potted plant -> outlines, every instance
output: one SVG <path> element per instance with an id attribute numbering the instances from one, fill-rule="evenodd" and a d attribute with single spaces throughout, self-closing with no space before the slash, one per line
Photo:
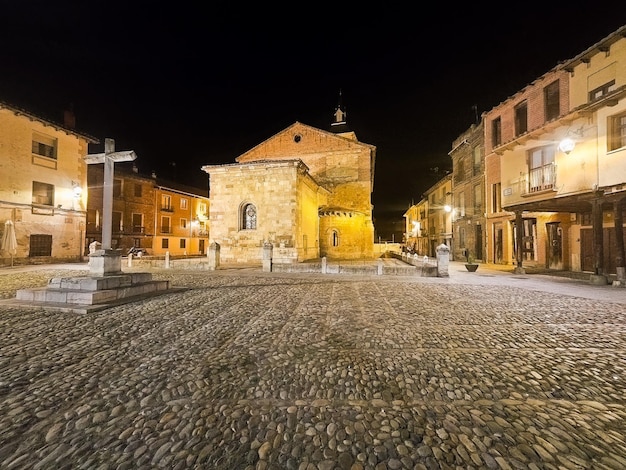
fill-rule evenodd
<path id="1" fill-rule="evenodd" d="M 470 272 L 475 272 L 477 269 L 479 265 L 474 260 L 472 255 L 471 254 L 469 249 L 465 249 L 465 253 L 467 261 L 465 264 L 466 269 Z"/>

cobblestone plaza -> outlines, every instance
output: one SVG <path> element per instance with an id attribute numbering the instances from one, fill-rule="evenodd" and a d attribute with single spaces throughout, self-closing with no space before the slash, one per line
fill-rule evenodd
<path id="1" fill-rule="evenodd" d="M 262 273 L 260 269 L 220 270 L 211 272 L 153 271 L 154 279 L 166 279 L 185 290 L 82 315 L 0 305 L 0 469 L 253 469 L 348 470 L 371 469 L 626 469 L 626 289 L 542 276 L 517 276 L 481 267 L 477 273 L 465 273 L 461 264 L 452 266 L 450 278 Z M 18 288 L 40 286 L 54 276 L 85 275 L 84 271 L 44 269 L 24 271 L 0 269 L 0 298 L 12 298 Z"/>

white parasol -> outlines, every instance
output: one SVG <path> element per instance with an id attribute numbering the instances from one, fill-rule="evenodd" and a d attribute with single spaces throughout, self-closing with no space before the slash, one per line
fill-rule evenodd
<path id="1" fill-rule="evenodd" d="M 13 266 L 13 258 L 17 251 L 17 243 L 14 223 L 10 220 L 5 221 L 5 228 L 0 245 L 0 249 L 5 252 L 8 252 L 11 256 L 11 266 Z"/>

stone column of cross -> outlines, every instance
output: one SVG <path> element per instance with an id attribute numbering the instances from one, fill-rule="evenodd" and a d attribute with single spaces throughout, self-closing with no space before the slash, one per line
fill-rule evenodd
<path id="1" fill-rule="evenodd" d="M 118 162 L 133 161 L 138 157 L 132 150 L 115 152 L 115 140 L 106 137 L 105 142 L 105 153 L 90 154 L 85 157 L 86 164 L 97 164 L 104 163 L 103 201 L 102 238 L 102 249 L 107 250 L 112 250 L 112 223 L 113 201 L 114 169 L 114 163 Z"/>

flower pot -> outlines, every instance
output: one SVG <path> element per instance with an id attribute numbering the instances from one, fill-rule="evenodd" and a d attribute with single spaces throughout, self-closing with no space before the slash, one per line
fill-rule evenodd
<path id="1" fill-rule="evenodd" d="M 475 263 L 466 263 L 465 266 L 468 272 L 475 272 L 477 269 L 479 265 Z"/>

